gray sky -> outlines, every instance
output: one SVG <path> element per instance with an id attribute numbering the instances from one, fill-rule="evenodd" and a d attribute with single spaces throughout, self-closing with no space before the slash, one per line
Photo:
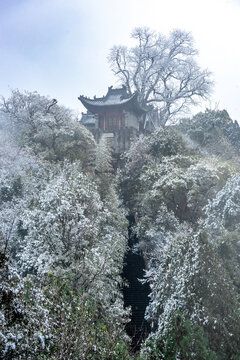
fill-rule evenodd
<path id="1" fill-rule="evenodd" d="M 22 90 L 37 91 L 42 95 L 47 95 L 58 99 L 59 103 L 80 111 L 83 110 L 77 97 L 83 94 L 91 97 L 95 95 L 100 96 L 105 94 L 109 85 L 116 85 L 116 80 L 111 73 L 106 58 L 112 45 L 131 44 L 129 35 L 134 27 L 141 26 L 147 26 L 160 32 L 166 34 L 174 28 L 178 28 L 192 32 L 196 46 L 199 51 L 199 62 L 201 66 L 212 71 L 215 82 L 214 92 L 211 99 L 203 105 L 213 109 L 227 109 L 231 117 L 240 121 L 240 102 L 239 98 L 240 84 L 240 0 L 131 0 L 0 0 L 0 94 L 7 97 L 10 93 L 10 89 L 18 88 Z"/>

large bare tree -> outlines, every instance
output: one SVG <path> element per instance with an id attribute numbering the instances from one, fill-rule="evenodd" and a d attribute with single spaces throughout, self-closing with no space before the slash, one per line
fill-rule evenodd
<path id="1" fill-rule="evenodd" d="M 147 28 L 136 28 L 130 36 L 137 42 L 137 45 L 129 48 L 124 46 L 114 46 L 110 51 L 109 59 L 110 66 L 114 73 L 125 86 L 130 94 L 137 91 L 139 95 L 139 100 L 142 106 L 150 109 L 154 107 L 159 109 L 159 117 L 161 125 L 165 125 L 167 121 L 186 110 L 191 105 L 196 105 L 202 99 L 206 98 L 210 91 L 212 83 L 209 70 L 201 70 L 195 59 L 197 54 L 191 34 L 183 31 L 177 30 L 172 31 L 168 37 L 166 37 Z"/>

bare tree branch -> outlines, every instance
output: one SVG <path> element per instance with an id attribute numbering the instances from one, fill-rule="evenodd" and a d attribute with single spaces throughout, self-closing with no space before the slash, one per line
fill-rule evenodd
<path id="1" fill-rule="evenodd" d="M 193 40 L 191 34 L 180 30 L 175 30 L 167 37 L 158 34 L 148 28 L 138 28 L 133 31 L 131 36 L 136 42 L 136 46 L 129 48 L 120 46 L 116 46 L 111 49 L 109 58 L 110 66 L 114 73 L 118 78 L 126 86 L 129 93 L 132 94 L 137 91 L 141 105 L 147 108 L 151 104 L 159 108 L 159 112 L 162 117 L 160 120 L 163 126 L 172 117 L 178 115 L 186 110 L 189 106 L 205 98 L 209 95 L 212 83 L 211 78 L 211 73 L 207 70 L 201 70 L 195 59 L 198 52 L 193 45 Z"/>

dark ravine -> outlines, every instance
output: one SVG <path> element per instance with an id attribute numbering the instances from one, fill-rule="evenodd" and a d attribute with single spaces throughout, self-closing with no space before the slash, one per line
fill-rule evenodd
<path id="1" fill-rule="evenodd" d="M 149 297 L 150 289 L 148 284 L 143 284 L 138 280 L 144 278 L 144 273 L 145 265 L 143 257 L 141 254 L 135 254 L 133 251 L 133 246 L 138 243 L 138 239 L 132 228 L 135 223 L 134 215 L 130 215 L 128 218 L 129 222 L 128 235 L 128 243 L 129 249 L 125 256 L 124 266 L 123 273 L 123 278 L 127 280 L 129 286 L 123 288 L 124 300 L 124 306 L 131 306 L 132 312 L 131 321 L 127 324 L 126 329 L 127 334 L 131 337 L 132 341 L 131 345 L 134 352 L 139 350 L 142 342 L 146 337 L 150 331 L 150 326 L 144 318 L 145 311 L 147 306 L 149 302 Z"/>

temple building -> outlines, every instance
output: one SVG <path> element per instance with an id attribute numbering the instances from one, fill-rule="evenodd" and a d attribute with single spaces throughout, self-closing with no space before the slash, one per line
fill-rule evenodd
<path id="1" fill-rule="evenodd" d="M 87 127 L 93 134 L 97 142 L 101 136 L 105 136 L 108 140 L 112 147 L 113 153 L 119 154 L 129 149 L 131 143 L 143 129 L 146 112 L 140 105 L 138 101 L 138 94 L 128 95 L 125 85 L 124 87 L 115 89 L 111 85 L 108 89 L 107 95 L 100 98 L 95 97 L 92 99 L 82 96 L 78 98 L 87 110 L 87 114 L 82 114 L 81 123 Z"/>

